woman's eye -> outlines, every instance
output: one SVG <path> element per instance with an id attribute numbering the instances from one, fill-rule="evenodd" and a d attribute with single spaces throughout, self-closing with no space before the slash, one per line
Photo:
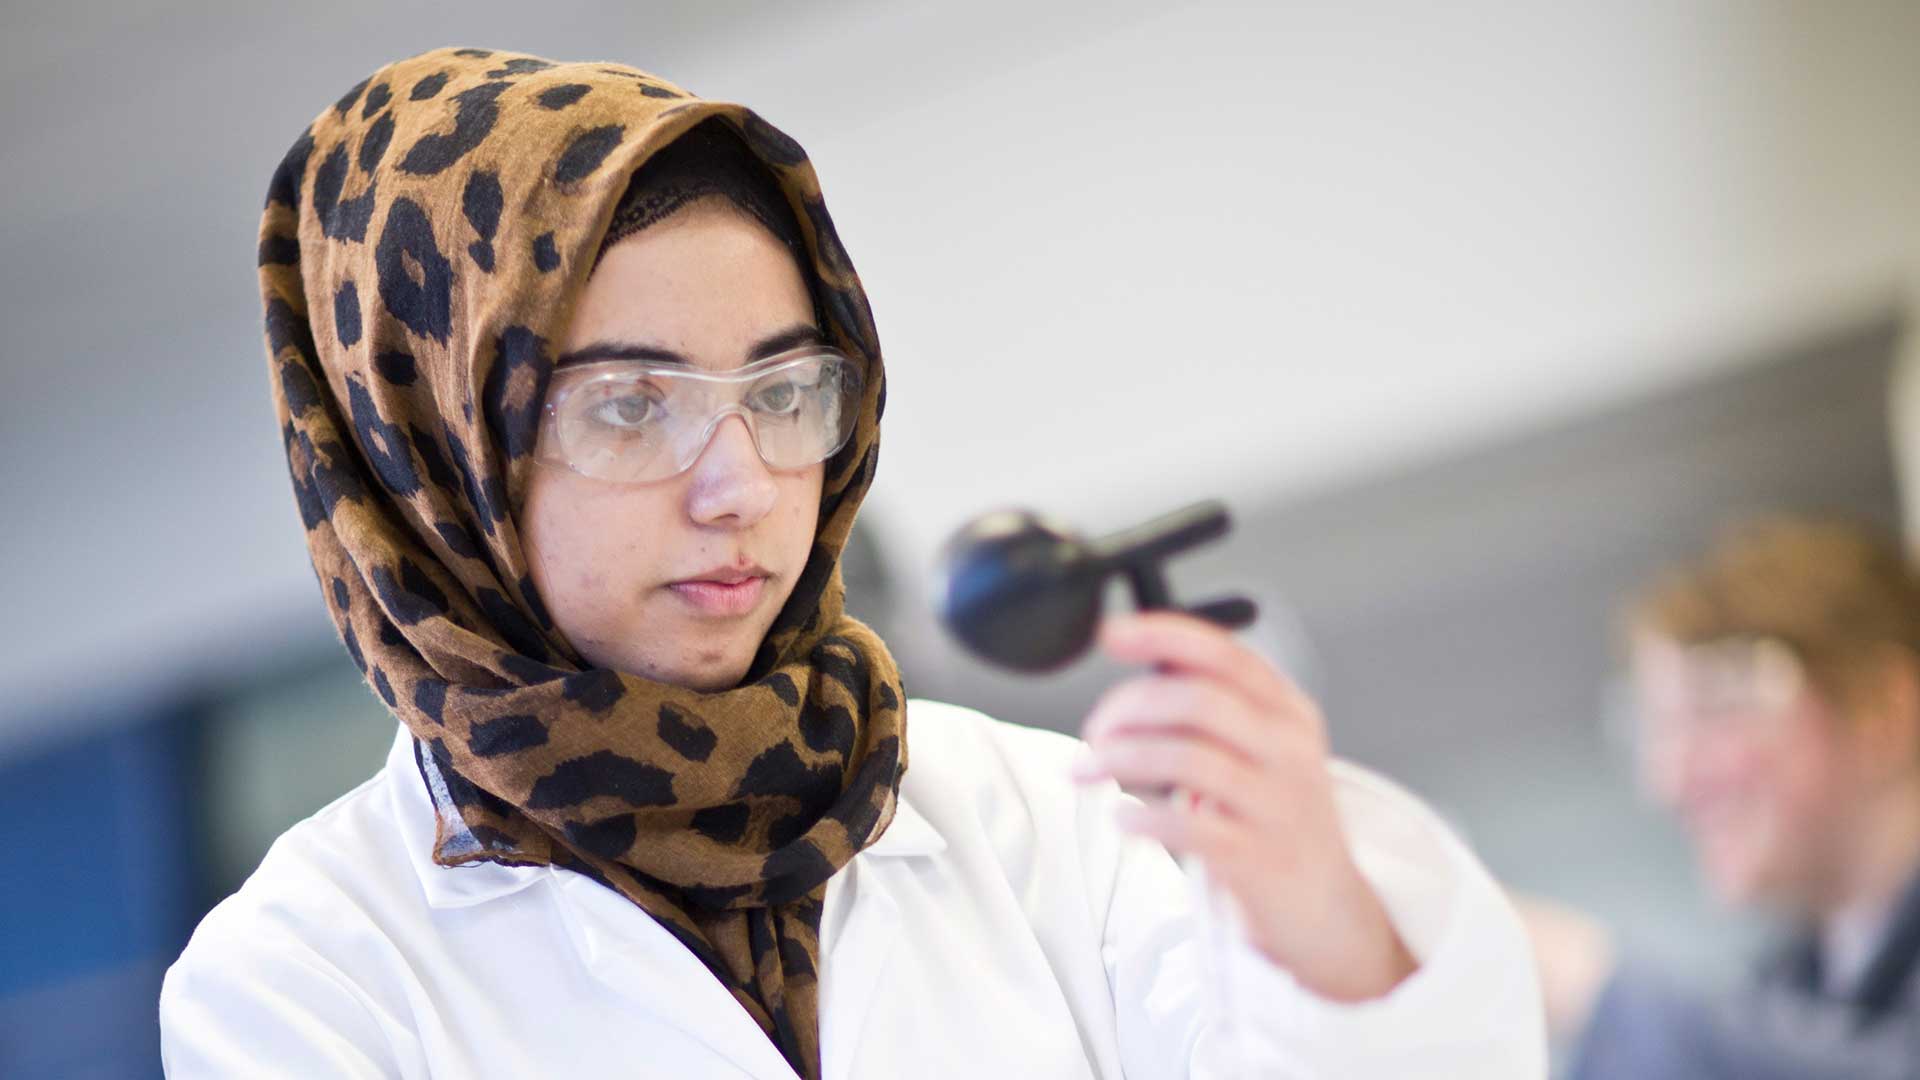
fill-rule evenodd
<path id="1" fill-rule="evenodd" d="M 775 415 L 784 415 L 794 411 L 798 407 L 800 396 L 800 389 L 793 381 L 784 379 L 761 386 L 754 391 L 751 401 L 754 408 L 760 412 Z"/>
<path id="2" fill-rule="evenodd" d="M 600 422 L 614 427 L 636 427 L 658 418 L 659 406 L 651 397 L 636 394 L 609 398 L 597 405 L 593 411 L 594 418 Z"/>

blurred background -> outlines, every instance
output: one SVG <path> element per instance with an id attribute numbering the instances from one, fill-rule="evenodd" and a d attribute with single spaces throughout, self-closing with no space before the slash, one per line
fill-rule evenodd
<path id="1" fill-rule="evenodd" d="M 1115 671 L 1090 662 L 1049 680 L 1002 677 L 957 655 L 927 614 L 933 556 L 950 531 L 983 509 L 1028 505 L 1097 533 L 1212 495 L 1234 509 L 1236 533 L 1177 574 L 1176 594 L 1250 591 L 1268 613 L 1252 635 L 1319 695 L 1340 753 L 1391 774 L 1440 807 L 1508 883 L 1581 902 L 1642 948 L 1706 979 L 1724 976 L 1755 928 L 1705 906 L 1673 825 L 1635 796 L 1630 758 L 1609 724 L 1620 681 L 1609 619 L 1620 594 L 1738 517 L 1762 511 L 1833 513 L 1898 528 L 1920 485 L 1920 358 L 1912 333 L 1920 254 L 1920 4 L 1736 2 L 1222 4 L 598 3 L 396 5 L 340 0 L 323 5 L 86 3 L 10 7 L 0 18 L 0 276 L 0 596 L 0 821 L 10 846 L 0 894 L 0 1076 L 157 1076 L 159 980 L 202 912 L 244 880 L 276 834 L 375 772 L 395 729 L 334 636 L 308 563 L 269 401 L 253 249 L 268 176 L 309 119 L 383 62 L 446 43 L 634 63 L 707 97 L 745 101 L 808 148 L 872 301 L 893 376 L 883 463 L 847 567 L 854 608 L 893 644 L 911 692 L 1070 732 Z"/>

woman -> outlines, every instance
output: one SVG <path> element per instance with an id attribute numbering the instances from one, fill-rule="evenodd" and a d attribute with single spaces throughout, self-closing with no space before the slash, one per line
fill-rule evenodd
<path id="1" fill-rule="evenodd" d="M 664 1076 L 1231 1075 L 1237 1066 L 1329 1075 L 1533 1076 L 1542 1070 L 1537 996 L 1518 925 L 1471 855 L 1408 796 L 1347 766 L 1329 767 L 1314 706 L 1226 633 L 1177 614 L 1116 620 L 1102 638 L 1110 653 L 1160 671 L 1120 685 L 1086 718 L 1087 744 L 906 697 L 886 645 L 844 613 L 837 560 L 875 467 L 886 381 L 868 307 L 801 148 L 744 107 L 703 101 L 633 68 L 444 48 L 386 66 L 319 116 L 274 177 L 259 254 L 276 402 L 313 563 L 346 648 L 402 725 L 385 771 L 282 837 L 247 884 L 208 916 L 169 975 L 160 1006 L 167 1066 L 178 1075 L 660 1075 Z M 1242 912 L 1245 930 L 1202 949 L 1181 875 L 1162 845 L 1198 854 Z M 1213 803 L 1206 811 L 1123 798 L 1116 784 L 1179 784 Z M 1232 1046 L 1208 987 L 1235 1010 Z"/>

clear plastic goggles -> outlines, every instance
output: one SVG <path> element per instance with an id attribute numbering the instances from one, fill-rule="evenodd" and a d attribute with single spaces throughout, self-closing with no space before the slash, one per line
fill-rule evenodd
<path id="1" fill-rule="evenodd" d="M 617 482 L 645 482 L 667 479 L 692 466 L 726 416 L 741 416 L 762 459 L 773 469 L 795 469 L 825 460 L 845 445 L 857 422 L 863 381 L 858 365 L 842 353 L 819 346 L 809 346 L 729 371 L 713 371 L 645 361 L 608 360 L 561 367 L 551 377 L 535 452 L 537 460 L 568 467 L 581 475 Z"/>
<path id="2" fill-rule="evenodd" d="M 1808 686 L 1808 674 L 1789 644 L 1767 636 L 1741 636 L 1703 644 L 1649 647 L 1640 650 L 1640 701 L 1636 716 L 1638 735 L 1646 745 L 1662 745 L 1703 736 L 1775 731 Z"/>

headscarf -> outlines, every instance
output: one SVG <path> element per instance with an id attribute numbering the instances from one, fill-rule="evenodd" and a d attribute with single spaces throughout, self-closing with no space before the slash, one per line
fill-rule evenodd
<path id="1" fill-rule="evenodd" d="M 612 217 L 595 257 L 597 262 L 614 244 L 674 214 L 677 210 L 708 196 L 719 196 L 755 220 L 787 248 L 805 278 L 811 278 L 810 261 L 798 223 L 777 184 L 752 155 L 752 151 L 719 120 L 707 118 L 655 154 L 634 174 Z"/>
<path id="2" fill-rule="evenodd" d="M 727 987 L 802 1077 L 818 1077 L 818 933 L 827 880 L 890 824 L 906 763 L 904 695 L 895 663 L 876 634 L 844 613 L 838 559 L 875 467 L 886 381 L 869 309 L 802 148 L 744 106 L 698 99 L 662 79 L 616 63 L 566 63 L 475 48 L 441 48 L 384 66 L 323 111 L 293 145 L 270 183 L 258 253 L 274 402 L 314 569 L 346 651 L 416 741 L 416 764 L 439 813 L 432 854 L 436 863 L 551 864 L 587 875 L 648 911 Z M 708 694 L 588 665 L 550 620 L 534 587 L 514 513 L 526 489 L 554 344 L 561 339 L 630 177 L 656 152 L 711 118 L 739 137 L 776 183 L 799 225 L 826 338 L 864 367 L 865 389 L 854 437 L 827 462 L 814 544 L 805 567 L 738 687 Z"/>

